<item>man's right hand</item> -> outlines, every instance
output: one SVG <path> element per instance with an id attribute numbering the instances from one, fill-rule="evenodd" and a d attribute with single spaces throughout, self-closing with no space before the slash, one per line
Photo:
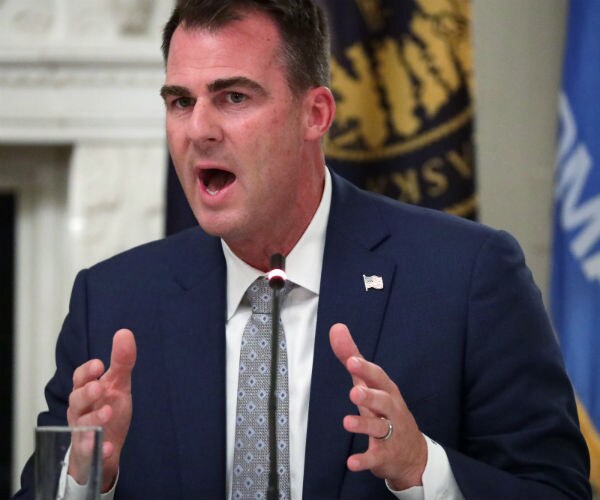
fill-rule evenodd
<path id="1" fill-rule="evenodd" d="M 78 367 L 73 373 L 73 390 L 70 395 L 67 416 L 69 426 L 101 426 L 104 432 L 103 453 L 103 470 L 101 491 L 106 492 L 112 487 L 118 471 L 121 451 L 130 425 L 132 413 L 131 375 L 136 359 L 136 346 L 133 334 L 130 330 L 122 329 L 114 334 L 109 370 L 105 371 L 102 361 L 95 359 L 89 361 Z M 78 458 L 87 454 L 84 449 L 79 449 L 73 442 L 69 462 L 69 473 L 78 483 L 82 484 L 87 481 L 77 469 Z"/>

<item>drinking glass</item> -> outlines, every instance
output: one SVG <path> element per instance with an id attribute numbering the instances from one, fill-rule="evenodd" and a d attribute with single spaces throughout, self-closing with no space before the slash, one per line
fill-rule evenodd
<path id="1" fill-rule="evenodd" d="M 34 461 L 35 477 L 35 500 L 61 500 L 65 498 L 67 469 L 71 465 L 72 474 L 83 493 L 80 498 L 87 500 L 99 500 L 102 465 L 102 429 L 98 427 L 81 427 L 49 426 L 35 428 L 35 457 Z"/>

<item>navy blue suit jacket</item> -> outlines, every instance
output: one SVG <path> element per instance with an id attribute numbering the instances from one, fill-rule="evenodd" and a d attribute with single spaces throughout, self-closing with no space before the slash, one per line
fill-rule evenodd
<path id="1" fill-rule="evenodd" d="M 445 447 L 455 478 L 465 498 L 589 498 L 587 450 L 578 429 L 572 389 L 563 369 L 561 356 L 538 291 L 516 242 L 504 233 L 440 213 L 401 204 L 359 190 L 333 174 L 333 196 L 327 232 L 319 302 L 308 423 L 304 490 L 304 499 L 392 499 L 383 482 L 369 472 L 351 473 L 344 464 L 349 455 L 366 449 L 367 439 L 344 432 L 341 419 L 357 410 L 348 400 L 351 378 L 332 353 L 327 337 L 333 323 L 346 322 L 364 357 L 381 365 L 398 385 L 421 430 Z M 139 354 L 133 374 L 133 420 L 122 454 L 116 499 L 219 499 L 225 496 L 225 353 L 226 267 L 219 240 L 196 228 L 132 250 L 81 272 L 75 282 L 69 312 L 57 343 L 57 371 L 45 390 L 50 411 L 40 414 L 39 425 L 64 424 L 73 369 L 92 357 L 109 363 L 112 335 L 122 327 L 130 328 L 135 334 Z M 365 291 L 362 274 L 382 276 L 384 289 Z M 30 466 L 23 475 L 24 498 L 32 483 Z"/>

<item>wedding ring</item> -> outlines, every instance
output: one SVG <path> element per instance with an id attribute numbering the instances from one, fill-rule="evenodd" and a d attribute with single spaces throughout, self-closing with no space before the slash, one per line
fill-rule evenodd
<path id="1" fill-rule="evenodd" d="M 379 417 L 383 420 L 386 420 L 388 425 L 388 429 L 386 434 L 384 436 L 378 437 L 374 436 L 374 438 L 378 440 L 385 441 L 390 439 L 393 433 L 393 426 L 390 420 L 384 417 Z"/>

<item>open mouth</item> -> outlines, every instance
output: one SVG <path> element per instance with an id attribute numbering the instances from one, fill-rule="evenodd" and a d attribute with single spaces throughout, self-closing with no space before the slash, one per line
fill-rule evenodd
<path id="1" fill-rule="evenodd" d="M 235 175 L 227 171 L 219 169 L 206 169 L 201 171 L 200 176 L 200 180 L 205 187 L 207 193 L 213 197 L 226 187 L 235 181 Z"/>

